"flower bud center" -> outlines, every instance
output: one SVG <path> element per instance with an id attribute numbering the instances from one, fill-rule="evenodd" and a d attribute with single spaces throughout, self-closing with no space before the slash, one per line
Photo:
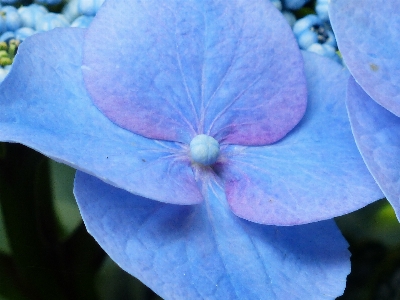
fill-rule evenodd
<path id="1" fill-rule="evenodd" d="M 219 153 L 220 148 L 218 142 L 213 137 L 203 134 L 201 134 L 194 137 L 190 143 L 190 148 L 191 158 L 196 162 L 202 165 L 208 166 L 214 164 L 217 160 Z"/>

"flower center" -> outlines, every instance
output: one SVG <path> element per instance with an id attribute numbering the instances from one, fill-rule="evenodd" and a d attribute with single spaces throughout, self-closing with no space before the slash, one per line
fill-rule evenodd
<path id="1" fill-rule="evenodd" d="M 216 141 L 213 137 L 203 134 L 201 134 L 194 137 L 190 143 L 190 151 L 192 159 L 199 164 L 207 166 L 211 165 L 216 162 L 219 154 L 219 149 L 220 149 L 218 141 Z"/>
<path id="2" fill-rule="evenodd" d="M 329 39 L 329 36 L 326 30 L 323 26 L 316 24 L 311 27 L 311 31 L 315 32 L 317 34 L 318 42 L 318 43 L 323 44 Z"/>

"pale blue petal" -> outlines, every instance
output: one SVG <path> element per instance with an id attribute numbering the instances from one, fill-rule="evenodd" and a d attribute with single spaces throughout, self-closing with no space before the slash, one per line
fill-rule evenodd
<path id="1" fill-rule="evenodd" d="M 266 224 L 285 225 L 300 224 L 327 219 L 349 213 L 383 197 L 382 193 L 369 173 L 356 146 L 351 130 L 345 106 L 345 101 L 348 73 L 342 66 L 327 58 L 308 52 L 304 52 L 305 63 L 309 94 L 307 111 L 303 119 L 293 131 L 280 141 L 272 145 L 261 147 L 252 147 L 230 146 L 223 152 L 226 158 L 222 158 L 217 170 L 224 179 L 228 200 L 234 213 L 239 216 L 252 221 Z"/>
<path id="2" fill-rule="evenodd" d="M 202 204 L 190 206 L 179 206 L 160 203 L 138 197 L 106 184 L 94 177 L 78 172 L 75 181 L 75 194 L 84 220 L 88 230 L 111 257 L 125 270 L 136 277 L 165 299 L 217 299 L 238 299 L 242 300 L 265 299 L 271 300 L 292 299 L 333 299 L 342 294 L 350 268 L 348 246 L 333 220 L 300 226 L 282 227 L 259 225 L 238 218 L 230 212 L 222 189 L 212 180 L 205 189 L 206 199 Z"/>
<path id="3" fill-rule="evenodd" d="M 354 136 L 357 144 L 369 169 L 394 209 L 398 218 L 400 219 L 400 122 L 400 118 L 396 116 L 372 100 L 352 78 L 349 81 L 347 101 L 347 105 Z"/>
<path id="4" fill-rule="evenodd" d="M 372 0 L 331 0 L 329 12 L 331 21 L 336 37 L 339 48 L 345 62 L 353 76 L 366 92 L 377 102 L 396 115 L 400 117 L 400 58 L 399 54 L 400 44 L 400 4 L 398 0 L 386 0 L 382 1 Z"/>
<path id="5" fill-rule="evenodd" d="M 18 54 L 12 69 L 0 88 L 0 140 L 22 143 L 57 160 L 94 175 L 109 183 L 140 195 L 167 202 L 185 204 L 198 203 L 203 199 L 196 185 L 188 156 L 188 147 L 177 143 L 153 141 L 134 134 L 117 126 L 107 119 L 93 104 L 85 90 L 81 73 L 81 53 L 84 30 L 75 28 L 57 30 L 33 36 L 22 43 L 18 50 Z"/>
<path id="6" fill-rule="evenodd" d="M 102 7 L 88 30 L 84 50 L 84 75 L 86 86 L 95 103 L 103 113 L 120 126 L 147 137 L 189 143 L 194 136 L 202 133 L 212 136 L 221 143 L 251 145 L 263 145 L 274 142 L 287 134 L 303 116 L 306 104 L 306 87 L 301 56 L 290 28 L 283 16 L 274 8 L 270 1 L 260 0 L 166 0 L 161 2 L 154 0 L 110 0 Z"/>

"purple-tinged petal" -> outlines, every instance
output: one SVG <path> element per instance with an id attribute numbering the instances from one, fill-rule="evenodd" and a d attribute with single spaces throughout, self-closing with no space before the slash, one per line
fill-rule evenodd
<path id="1" fill-rule="evenodd" d="M 84 29 L 68 28 L 35 35 L 25 41 L 20 46 L 14 65 L 8 76 L 0 86 L 0 140 L 22 143 L 57 160 L 94 175 L 109 183 L 135 193 L 161 201 L 183 204 L 201 203 L 202 197 L 195 181 L 188 157 L 189 148 L 176 143 L 150 140 L 118 127 L 102 114 L 93 104 L 86 92 L 81 73 L 81 52 L 84 35 Z"/>
<path id="2" fill-rule="evenodd" d="M 345 106 L 346 89 L 349 73 L 334 61 L 312 53 L 304 52 L 305 64 L 309 94 L 307 111 L 303 119 L 294 130 L 278 143 L 262 147 L 229 146 L 225 150 L 221 150 L 222 156 L 215 170 L 221 174 L 224 180 L 228 200 L 234 213 L 243 218 L 259 223 L 279 225 L 289 225 L 306 223 L 327 219 L 353 211 L 383 197 L 382 193 L 369 173 L 356 146 L 351 130 Z"/>
<path id="3" fill-rule="evenodd" d="M 263 145 L 277 141 L 287 134 L 299 121 L 304 113 L 306 105 L 306 87 L 301 56 L 290 28 L 286 21 L 269 1 L 259 0 L 206 1 L 194 0 L 144 1 L 109 0 L 102 8 L 88 30 L 84 50 L 84 77 L 87 88 L 96 106 L 116 124 L 147 137 L 189 143 L 195 135 L 205 133 L 227 144 Z"/>
<path id="4" fill-rule="evenodd" d="M 331 0 L 329 12 L 331 21 L 337 40 L 338 45 L 345 62 L 355 79 L 372 98 L 387 109 L 396 115 L 400 117 L 400 61 L 399 57 L 400 41 L 400 5 L 398 0 L 387 0 L 383 1 L 369 0 Z"/>
<path id="5" fill-rule="evenodd" d="M 349 254 L 346 242 L 340 233 L 333 220 L 300 226 L 286 227 L 265 226 L 249 222 L 236 217 L 230 212 L 222 188 L 212 180 L 206 188 L 205 203 L 191 206 L 180 206 L 160 203 L 136 196 L 106 184 L 94 177 L 78 172 L 75 181 L 75 194 L 84 220 L 88 230 L 111 257 L 125 270 L 139 279 L 165 299 L 269 299 L 332 299 L 341 294 L 345 288 L 346 277 L 350 270 Z"/>
<path id="6" fill-rule="evenodd" d="M 354 136 L 357 144 L 367 166 L 381 188 L 383 192 L 393 207 L 399 220 L 400 220 L 400 125 L 400 118 L 390 112 L 372 100 L 354 80 L 350 78 L 348 86 L 347 101 L 347 106 Z"/>

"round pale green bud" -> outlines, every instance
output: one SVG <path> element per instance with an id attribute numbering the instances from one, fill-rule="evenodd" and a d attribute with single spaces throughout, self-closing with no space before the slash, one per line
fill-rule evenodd
<path id="1" fill-rule="evenodd" d="M 203 134 L 201 134 L 194 137 L 190 144 L 190 149 L 192 160 L 202 165 L 208 166 L 214 164 L 217 160 L 219 153 L 220 148 L 218 142 L 213 137 Z"/>

